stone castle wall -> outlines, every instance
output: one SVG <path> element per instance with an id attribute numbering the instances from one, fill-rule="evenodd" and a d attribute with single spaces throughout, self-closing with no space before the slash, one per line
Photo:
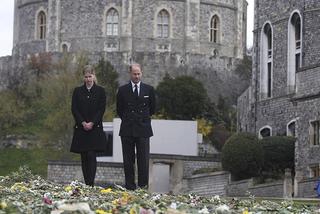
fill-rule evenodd
<path id="1" fill-rule="evenodd" d="M 246 11 L 247 5 L 246 1 L 215 1 L 211 0 L 201 1 L 175 1 L 123 0 L 119 1 L 115 0 L 110 1 L 104 0 L 74 0 L 70 1 L 60 0 L 31 0 L 27 1 L 15 0 L 14 45 L 14 52 L 23 55 L 30 53 L 48 51 L 52 52 L 61 51 L 61 44 L 67 44 L 72 52 L 84 50 L 92 52 L 96 51 L 100 52 L 106 50 L 110 44 L 116 44 L 116 51 L 122 51 L 153 52 L 158 50 L 160 45 L 169 45 L 169 52 L 180 53 L 199 53 L 211 56 L 214 50 L 218 51 L 219 55 L 238 58 L 242 58 L 246 47 Z M 170 13 L 170 32 L 168 38 L 158 38 L 157 31 L 157 14 L 162 8 Z M 106 12 L 111 8 L 115 8 L 119 13 L 119 34 L 115 36 L 106 36 Z M 47 36 L 44 42 L 37 38 L 37 16 L 39 11 L 45 11 L 47 18 Z M 220 24 L 219 39 L 217 43 L 209 42 L 209 29 L 211 17 L 215 14 L 219 16 Z"/>
<path id="2" fill-rule="evenodd" d="M 320 13 L 320 2 L 312 0 L 300 1 L 296 0 L 284 1 L 263 1 L 257 0 L 255 7 L 254 51 L 253 52 L 253 73 L 251 83 L 249 89 L 238 98 L 238 130 L 251 132 L 258 135 L 260 129 L 267 126 L 271 128 L 272 136 L 281 135 L 287 135 L 287 127 L 290 122 L 295 121 L 295 135 L 297 139 L 296 143 L 295 156 L 296 184 L 298 184 L 301 179 L 310 177 L 311 173 L 309 166 L 313 165 L 319 165 L 320 159 L 317 154 L 320 152 L 318 145 L 311 145 L 311 121 L 320 120 L 319 106 L 320 102 L 320 82 L 318 81 L 320 77 L 320 54 L 319 50 L 320 42 L 320 38 L 318 37 L 320 24 L 315 17 L 318 17 Z M 302 29 L 301 49 L 302 59 L 301 67 L 294 73 L 296 91 L 291 91 L 288 82 L 288 25 L 291 15 L 295 12 L 301 13 Z M 260 55 L 262 47 L 261 40 L 261 34 L 263 25 L 268 22 L 271 24 L 273 33 L 272 41 L 273 47 L 272 52 L 273 56 L 272 91 L 272 97 L 263 99 L 261 91 L 261 64 Z M 298 186 L 294 189 L 298 192 Z"/>

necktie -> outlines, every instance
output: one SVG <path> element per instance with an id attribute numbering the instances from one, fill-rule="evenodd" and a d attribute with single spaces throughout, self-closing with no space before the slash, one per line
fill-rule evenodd
<path id="1" fill-rule="evenodd" d="M 135 97 L 138 97 L 138 87 L 136 83 L 134 86 L 134 93 Z"/>

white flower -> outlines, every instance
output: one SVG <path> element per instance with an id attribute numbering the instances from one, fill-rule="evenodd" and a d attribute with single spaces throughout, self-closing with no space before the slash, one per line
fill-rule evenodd
<path id="1" fill-rule="evenodd" d="M 220 200 L 220 196 L 218 195 L 216 195 L 212 198 L 215 200 L 221 201 Z"/>
<path id="2" fill-rule="evenodd" d="M 217 207 L 215 212 L 217 213 L 215 214 L 229 214 L 230 213 L 230 209 L 227 205 L 223 204 L 225 205 L 219 205 L 221 206 Z"/>
<path id="3" fill-rule="evenodd" d="M 209 214 L 209 212 L 206 206 L 204 208 L 199 211 L 199 213 L 205 214 Z"/>
<path id="4" fill-rule="evenodd" d="M 177 205 L 174 201 L 172 204 L 171 202 L 170 208 L 175 209 L 177 209 Z"/>

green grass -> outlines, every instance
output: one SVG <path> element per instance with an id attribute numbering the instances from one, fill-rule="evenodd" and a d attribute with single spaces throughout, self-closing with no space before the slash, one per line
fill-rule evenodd
<path id="1" fill-rule="evenodd" d="M 48 160 L 80 160 L 79 155 L 71 153 L 67 151 L 64 152 L 46 149 L 37 149 L 39 148 L 31 149 L 23 149 L 10 148 L 6 149 L 0 149 L 0 176 L 8 175 L 10 173 L 18 170 L 20 166 L 24 166 L 24 165 L 29 167 L 33 174 L 37 174 L 43 177 L 43 178 L 47 178 L 47 172 Z"/>

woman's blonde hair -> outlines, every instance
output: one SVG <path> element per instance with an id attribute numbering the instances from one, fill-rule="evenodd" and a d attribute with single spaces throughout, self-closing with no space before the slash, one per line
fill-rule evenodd
<path id="1" fill-rule="evenodd" d="M 97 80 L 94 67 L 91 65 L 86 65 L 85 67 L 84 65 L 83 74 L 83 75 L 88 74 L 89 74 L 93 75 L 93 79 L 94 83 L 98 84 L 97 83 Z"/>

